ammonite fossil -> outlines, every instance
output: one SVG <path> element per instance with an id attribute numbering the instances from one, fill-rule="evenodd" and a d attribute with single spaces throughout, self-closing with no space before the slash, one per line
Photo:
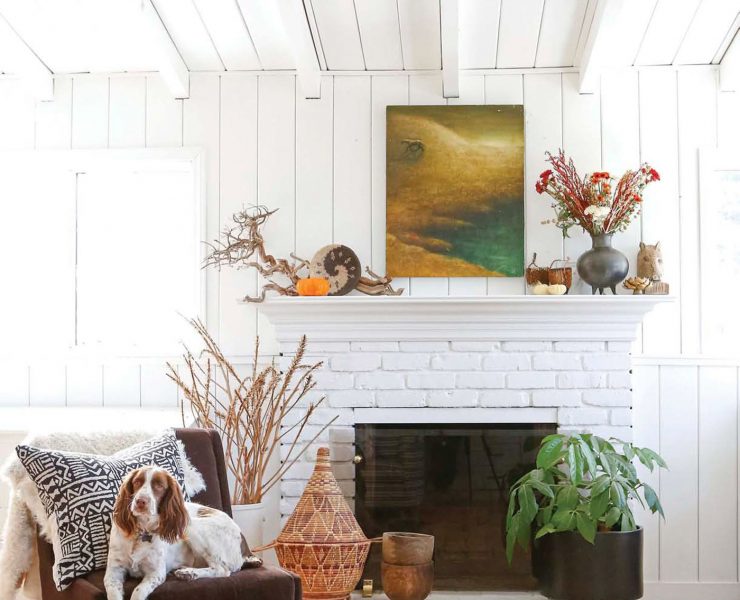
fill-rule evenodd
<path id="1" fill-rule="evenodd" d="M 355 288 L 361 276 L 361 264 L 359 259 L 352 249 L 344 245 L 335 244 L 324 247 L 317 251 L 310 263 L 310 276 L 326 278 L 330 284 L 329 296 L 339 296 L 347 294 Z"/>

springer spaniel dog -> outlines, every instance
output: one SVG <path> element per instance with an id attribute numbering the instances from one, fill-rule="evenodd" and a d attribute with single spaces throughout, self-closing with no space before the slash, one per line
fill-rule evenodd
<path id="1" fill-rule="evenodd" d="M 154 466 L 147 466 L 130 472 L 122 485 L 114 507 L 108 559 L 104 582 L 108 600 L 124 600 L 123 583 L 127 576 L 139 577 L 143 579 L 132 593 L 131 600 L 145 600 L 165 579 L 171 571 L 176 578 L 187 581 L 202 578 L 225 577 L 240 570 L 245 566 L 258 566 L 263 562 L 251 553 L 238 527 L 229 516 L 218 510 L 197 504 L 185 502 L 179 485 L 167 471 Z"/>

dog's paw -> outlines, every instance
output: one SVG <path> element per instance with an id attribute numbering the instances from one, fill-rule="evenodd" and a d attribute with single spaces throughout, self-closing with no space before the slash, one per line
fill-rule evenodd
<path id="1" fill-rule="evenodd" d="M 174 576 L 178 579 L 184 581 L 192 581 L 198 578 L 195 569 L 189 568 L 181 568 L 174 571 Z"/>

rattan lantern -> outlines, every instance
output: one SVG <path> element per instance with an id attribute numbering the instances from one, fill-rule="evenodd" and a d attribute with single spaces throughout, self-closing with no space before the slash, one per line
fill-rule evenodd
<path id="1" fill-rule="evenodd" d="M 344 497 L 331 469 L 329 448 L 322 447 L 318 449 L 315 469 L 294 512 L 273 544 L 280 564 L 284 568 L 296 573 L 301 577 L 303 588 L 303 597 L 308 600 L 345 600 L 356 586 L 362 574 L 372 541 L 365 536 Z"/>

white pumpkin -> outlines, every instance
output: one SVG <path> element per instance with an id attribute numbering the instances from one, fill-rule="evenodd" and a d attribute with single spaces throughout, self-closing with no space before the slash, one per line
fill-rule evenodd
<path id="1" fill-rule="evenodd" d="M 550 295 L 563 295 L 567 292 L 567 287 L 562 284 L 553 284 L 547 286 L 547 293 Z"/>
<path id="2" fill-rule="evenodd" d="M 531 288 L 532 293 L 535 295 L 546 295 L 550 292 L 548 291 L 549 285 L 542 283 L 535 283 Z"/>

